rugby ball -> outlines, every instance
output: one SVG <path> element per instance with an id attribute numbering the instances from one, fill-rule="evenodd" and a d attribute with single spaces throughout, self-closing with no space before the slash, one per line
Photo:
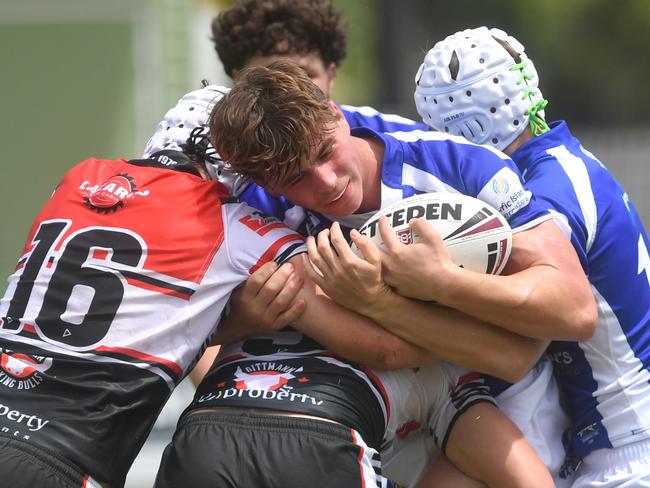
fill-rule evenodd
<path id="1" fill-rule="evenodd" d="M 500 274 L 504 268 L 510 255 L 512 243 L 512 231 L 507 221 L 498 211 L 483 201 L 466 195 L 451 193 L 425 193 L 406 198 L 385 207 L 375 214 L 358 231 L 367 236 L 377 245 L 385 248 L 379 230 L 379 217 L 383 215 L 387 217 L 395 233 L 404 244 L 411 244 L 419 241 L 419 236 L 409 228 L 408 222 L 414 218 L 423 217 L 439 232 L 450 251 L 453 261 L 461 267 L 478 272 L 492 274 Z M 361 257 L 361 253 L 353 243 L 351 248 Z"/>

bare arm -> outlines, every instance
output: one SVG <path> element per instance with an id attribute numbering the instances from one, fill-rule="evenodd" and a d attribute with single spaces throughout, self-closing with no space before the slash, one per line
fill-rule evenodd
<path id="1" fill-rule="evenodd" d="M 394 293 L 381 300 L 369 314 L 369 316 L 400 337 L 429 351 L 437 357 L 472 370 L 489 374 L 513 383 L 519 381 L 541 357 L 548 345 L 548 341 L 525 337 L 491 325 L 452 309 L 406 298 Z"/>
<path id="2" fill-rule="evenodd" d="M 380 219 L 380 232 L 388 250 L 382 256 L 385 280 L 404 295 L 425 300 L 433 300 L 525 336 L 551 340 L 586 340 L 594 334 L 597 313 L 592 291 L 571 244 L 554 222 L 549 220 L 529 229 L 513 235 L 513 249 L 504 276 L 481 274 L 460 268 L 453 263 L 444 243 L 435 229 L 422 219 L 413 219 L 410 226 L 422 237 L 420 242 L 407 246 L 399 242 L 386 219 Z"/>
<path id="3" fill-rule="evenodd" d="M 364 254 L 365 260 L 353 254 L 341 233 L 338 224 L 333 224 L 331 232 L 323 231 L 316 240 L 309 238 L 307 244 L 310 259 L 305 262 L 306 270 L 310 277 L 337 302 L 350 309 L 369 317 L 398 336 L 431 352 L 436 357 L 478 371 L 490 374 L 512 382 L 519 380 L 539 358 L 547 346 L 547 342 L 521 336 L 488 324 L 452 309 L 404 297 L 393 292 L 381 278 L 381 260 L 378 249 L 365 236 L 355 233 L 353 238 Z M 505 349 L 509 354 L 502 354 Z"/>
<path id="4" fill-rule="evenodd" d="M 220 350 L 220 346 L 211 346 L 207 348 L 193 369 L 189 374 L 190 380 L 195 387 L 199 385 L 204 377 L 210 369 Z"/>
<path id="5" fill-rule="evenodd" d="M 307 304 L 305 313 L 293 323 L 294 327 L 315 340 L 329 350 L 346 359 L 364 364 L 375 369 L 394 369 L 416 367 L 435 362 L 438 358 L 429 352 L 394 335 L 371 320 L 337 304 L 310 280 L 306 279 L 300 294 Z M 303 264 L 294 263 L 297 269 Z"/>
<path id="6" fill-rule="evenodd" d="M 212 344 L 225 344 L 247 337 L 272 332 L 290 324 L 315 340 L 328 349 L 349 360 L 365 364 L 375 369 L 395 369 L 419 366 L 436 361 L 436 357 L 424 350 L 395 336 L 368 319 L 337 305 L 308 279 L 304 279 L 303 272 L 302 256 L 296 256 L 276 270 L 274 263 L 268 263 L 255 272 L 244 285 L 233 293 L 230 300 L 231 312 L 220 325 Z M 211 360 L 203 357 L 200 362 L 208 369 L 198 369 L 191 376 L 195 385 L 211 366 Z"/>

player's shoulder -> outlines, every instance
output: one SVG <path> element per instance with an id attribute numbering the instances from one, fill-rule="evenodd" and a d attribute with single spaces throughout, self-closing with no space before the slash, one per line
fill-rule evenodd
<path id="1" fill-rule="evenodd" d="M 267 215 L 235 199 L 222 199 L 222 212 L 225 228 L 225 239 L 233 260 L 237 260 L 236 256 L 247 258 L 255 258 L 248 267 L 254 270 L 258 266 L 269 260 L 275 260 L 281 262 L 304 250 L 304 238 L 276 217 Z"/>
<path id="2" fill-rule="evenodd" d="M 427 126 L 422 123 L 397 114 L 381 112 L 374 108 L 369 106 L 354 106 L 345 104 L 341 104 L 339 107 L 347 120 L 351 127 L 367 127 L 380 132 L 385 132 L 419 130 L 426 130 Z"/>
<path id="3" fill-rule="evenodd" d="M 491 154 L 502 160 L 509 160 L 509 157 L 499 150 L 488 145 L 482 145 L 476 144 L 462 137 L 438 131 L 430 130 L 415 130 L 411 131 L 396 131 L 385 134 L 405 144 L 412 144 L 421 145 L 428 148 L 443 150 L 452 150 L 460 153 L 465 152 L 476 153 Z"/>

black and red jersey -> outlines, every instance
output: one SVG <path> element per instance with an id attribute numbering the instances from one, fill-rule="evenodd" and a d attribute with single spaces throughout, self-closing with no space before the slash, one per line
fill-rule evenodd
<path id="1" fill-rule="evenodd" d="M 198 175 L 149 161 L 113 161 L 89 159 L 70 169 L 34 222 L 16 270 L 0 303 L 0 431 L 62 454 L 98 480 L 120 487 L 131 464 L 173 387 L 186 375 L 215 330 L 231 291 L 267 260 L 283 260 L 305 250 L 301 237 L 279 222 L 229 198 L 225 189 L 217 182 L 204 181 Z"/>
<path id="2" fill-rule="evenodd" d="M 382 457 L 389 458 L 394 455 L 394 442 L 403 440 L 412 432 L 422 429 L 431 430 L 439 445 L 443 447 L 456 419 L 467 409 L 478 402 L 494 402 L 479 375 L 447 363 L 435 363 L 416 369 L 405 369 L 390 371 L 376 371 L 337 356 L 301 333 L 290 328 L 272 334 L 248 338 L 222 347 L 216 362 L 200 384 L 188 411 L 213 407 L 232 407 L 244 409 L 266 409 L 310 415 L 336 421 L 359 432 L 367 445 L 381 451 Z"/>

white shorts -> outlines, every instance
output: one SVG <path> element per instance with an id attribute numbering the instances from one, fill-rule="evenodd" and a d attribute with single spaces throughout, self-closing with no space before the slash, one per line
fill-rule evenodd
<path id="1" fill-rule="evenodd" d="M 565 456 L 565 450 L 562 443 L 562 434 L 570 425 L 569 417 L 561 407 L 559 390 L 553 374 L 553 367 L 551 361 L 544 355 L 537 364 L 518 382 L 507 389 L 495 398 L 502 412 L 514 422 L 524 434 L 528 441 L 548 468 L 558 488 L 570 487 L 573 479 L 562 479 L 559 475 Z"/>
<path id="2" fill-rule="evenodd" d="M 419 480 L 427 466 L 438 456 L 440 452 L 434 441 L 433 436 L 429 433 L 428 428 L 411 433 L 404 439 L 397 438 L 393 441 L 393 445 L 390 454 L 381 453 L 382 475 L 408 488 L 414 487 Z"/>
<path id="3" fill-rule="evenodd" d="M 576 478 L 571 488 L 650 488 L 650 440 L 645 440 L 616 448 L 595 450 L 583 459 L 583 464 L 576 474 Z"/>
<path id="4" fill-rule="evenodd" d="M 495 398 L 500 410 L 515 423 L 549 469 L 558 488 L 570 488 L 573 480 L 560 478 L 559 473 L 565 457 L 565 452 L 562 442 L 562 434 L 569 425 L 569 418 L 561 407 L 559 390 L 553 374 L 552 362 L 545 356 L 517 383 L 512 385 Z M 408 487 L 414 486 L 428 464 L 439 452 L 432 437 L 425 431 L 412 433 L 405 439 L 395 439 L 392 449 L 388 456 L 382 453 L 382 471 L 384 475 Z"/>

